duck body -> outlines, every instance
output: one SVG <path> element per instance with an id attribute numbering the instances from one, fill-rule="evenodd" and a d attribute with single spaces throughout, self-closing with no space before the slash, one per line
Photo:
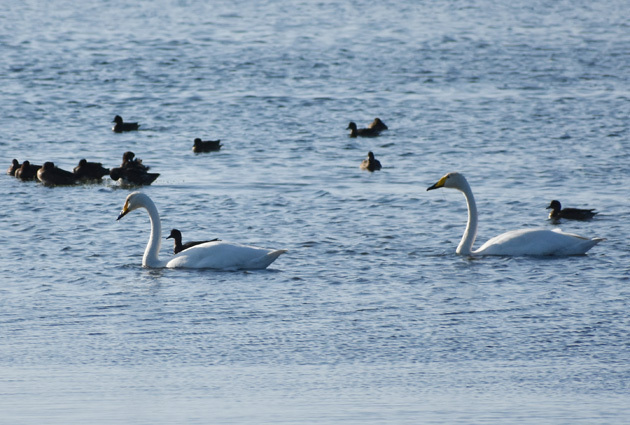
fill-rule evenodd
<path id="1" fill-rule="evenodd" d="M 182 236 L 181 232 L 177 229 L 172 229 L 170 235 L 166 239 L 174 239 L 174 246 L 173 253 L 176 254 L 191 247 L 209 242 L 219 241 L 218 237 L 212 240 L 200 241 L 192 241 L 182 244 Z"/>
<path id="2" fill-rule="evenodd" d="M 43 166 L 37 171 L 37 177 L 39 181 L 48 186 L 72 185 L 77 182 L 77 178 L 74 173 L 64 170 L 55 166 L 53 162 L 45 162 Z"/>
<path id="3" fill-rule="evenodd" d="M 173 268 L 205 268 L 226 270 L 257 269 L 263 269 L 267 267 L 287 250 L 274 250 L 219 241 L 209 242 L 197 245 L 180 252 L 167 261 L 161 261 L 158 256 L 161 245 L 161 222 L 157 208 L 150 197 L 140 192 L 133 192 L 127 196 L 125 203 L 118 219 L 119 220 L 131 211 L 140 208 L 146 209 L 149 214 L 151 225 L 151 233 L 143 257 L 142 266 L 147 267 L 158 268 L 162 267 Z"/>
<path id="4" fill-rule="evenodd" d="M 348 136 L 352 138 L 361 137 L 376 137 L 380 135 L 380 131 L 375 129 L 369 128 L 357 128 L 357 124 L 351 121 L 346 129 L 352 130 Z"/>
<path id="5" fill-rule="evenodd" d="M 78 164 L 73 170 L 75 177 L 80 180 L 101 180 L 105 176 L 110 175 L 110 170 L 102 166 L 102 164 L 94 162 L 89 162 L 85 159 L 81 159 Z"/>
<path id="6" fill-rule="evenodd" d="M 364 159 L 360 165 L 360 168 L 371 172 L 379 170 L 382 168 L 381 164 L 379 160 L 375 159 L 373 152 L 369 151 L 371 152 L 368 152 L 368 158 Z"/>
<path id="7" fill-rule="evenodd" d="M 588 209 L 568 208 L 562 209 L 561 203 L 556 200 L 552 200 L 550 204 L 547 208 L 552 210 L 549 214 L 549 219 L 556 220 L 562 219 L 581 220 L 589 220 L 593 218 L 597 213 L 592 209 Z"/>
<path id="8" fill-rule="evenodd" d="M 467 202 L 468 210 L 468 221 L 462 238 L 456 250 L 457 254 L 466 255 L 533 256 L 557 256 L 580 255 L 584 254 L 603 239 L 599 238 L 587 238 L 573 234 L 565 233 L 558 229 L 551 230 L 543 229 L 523 229 L 506 232 L 489 240 L 476 250 L 472 249 L 477 233 L 478 218 L 475 200 L 470 187 L 464 176 L 458 173 L 449 173 L 441 178 L 438 182 L 426 189 L 431 190 L 443 187 L 456 189 L 463 193 Z"/>
<path id="9" fill-rule="evenodd" d="M 149 173 L 140 169 L 132 167 L 115 167 L 110 170 L 110 178 L 115 181 L 119 181 L 125 185 L 131 186 L 150 185 L 161 175 L 158 173 Z"/>
<path id="10" fill-rule="evenodd" d="M 148 173 L 149 167 L 143 164 L 141 159 L 135 158 L 135 153 L 128 151 L 123 154 L 123 161 L 120 167 L 115 167 L 110 170 L 110 178 L 115 181 L 119 181 L 124 185 L 132 186 L 145 185 L 149 185 L 159 177 L 160 173 Z"/>
<path id="11" fill-rule="evenodd" d="M 199 138 L 194 138 L 194 144 L 192 150 L 196 153 L 201 153 L 215 151 L 219 151 L 222 146 L 219 140 L 214 140 L 204 141 Z"/>
<path id="12" fill-rule="evenodd" d="M 388 127 L 380 118 L 376 117 L 368 126 L 369 129 L 372 129 L 380 132 L 381 131 L 388 130 Z"/>
<path id="13" fill-rule="evenodd" d="M 26 159 L 21 165 L 15 172 L 15 177 L 24 181 L 37 179 L 37 173 L 41 166 L 37 165 L 33 165 Z"/>
<path id="14" fill-rule="evenodd" d="M 113 121 L 115 124 L 111 131 L 118 133 L 129 131 L 133 131 L 138 130 L 140 125 L 136 122 L 124 122 L 121 116 L 116 115 Z"/>

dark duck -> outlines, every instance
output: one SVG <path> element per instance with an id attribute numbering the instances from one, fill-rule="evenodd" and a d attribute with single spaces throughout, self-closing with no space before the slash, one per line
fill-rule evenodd
<path id="1" fill-rule="evenodd" d="M 560 219 L 581 220 L 588 220 L 592 218 L 597 214 L 593 209 L 589 209 L 567 208 L 562 209 L 561 203 L 557 200 L 552 200 L 550 204 L 546 209 L 551 209 L 551 212 L 549 214 L 549 219 L 556 220 Z"/>
<path id="2" fill-rule="evenodd" d="M 361 169 L 370 171 L 371 172 L 382 169 L 381 164 L 377 159 L 375 159 L 373 152 L 370 151 L 367 158 L 363 160 L 360 166 Z"/>
<path id="3" fill-rule="evenodd" d="M 347 129 L 351 130 L 349 137 L 353 138 L 360 137 L 376 137 L 380 134 L 379 130 L 368 128 L 358 128 L 355 122 L 349 122 Z"/>
<path id="4" fill-rule="evenodd" d="M 135 153 L 128 151 L 123 154 L 123 162 L 120 167 L 115 167 L 110 170 L 110 178 L 115 181 L 119 180 L 126 185 L 149 185 L 159 177 L 160 173 L 148 173 L 149 167 L 143 164 L 141 159 L 135 158 Z"/>
<path id="5" fill-rule="evenodd" d="M 89 162 L 85 159 L 81 159 L 76 167 L 74 167 L 73 172 L 77 179 L 83 181 L 97 180 L 101 180 L 105 176 L 110 175 L 110 170 L 104 167 L 103 167 L 101 163 L 93 162 Z"/>
<path id="6" fill-rule="evenodd" d="M 368 126 L 369 129 L 371 129 L 379 131 L 388 130 L 388 127 L 380 118 L 376 117 Z"/>
<path id="7" fill-rule="evenodd" d="M 217 151 L 222 147 L 220 140 L 214 140 L 204 141 L 199 138 L 195 138 L 193 148 L 192 147 L 193 152 L 198 153 Z"/>
<path id="8" fill-rule="evenodd" d="M 43 166 L 37 171 L 37 177 L 40 182 L 47 186 L 74 185 L 77 181 L 77 177 L 71 172 L 62 169 L 55 166 L 53 162 L 45 162 Z"/>
<path id="9" fill-rule="evenodd" d="M 181 232 L 177 229 L 172 229 L 169 236 L 166 239 L 172 238 L 174 241 L 174 246 L 173 253 L 176 254 L 182 251 L 192 247 L 198 245 L 209 242 L 219 241 L 219 239 L 217 238 L 211 240 L 201 241 L 192 241 L 182 244 L 182 236 Z"/>
<path id="10" fill-rule="evenodd" d="M 15 177 L 24 181 L 29 180 L 33 180 L 37 179 L 37 173 L 41 166 L 37 165 L 33 165 L 26 159 L 21 165 L 15 172 Z"/>
<path id="11" fill-rule="evenodd" d="M 133 131 L 138 130 L 139 126 L 140 125 L 136 122 L 124 122 L 121 116 L 117 115 L 114 118 L 112 122 L 116 123 L 112 129 L 113 131 L 119 133 L 129 131 Z"/>

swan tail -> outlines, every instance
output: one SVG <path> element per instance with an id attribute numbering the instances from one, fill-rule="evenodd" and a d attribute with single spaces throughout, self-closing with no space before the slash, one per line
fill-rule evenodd
<path id="1" fill-rule="evenodd" d="M 281 250 L 275 250 L 268 253 L 267 254 L 252 260 L 249 262 L 247 268 L 252 269 L 264 269 L 268 267 L 272 263 L 283 253 L 288 251 L 283 249 Z"/>

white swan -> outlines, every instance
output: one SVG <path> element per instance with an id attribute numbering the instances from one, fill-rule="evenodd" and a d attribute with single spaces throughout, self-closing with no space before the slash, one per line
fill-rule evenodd
<path id="1" fill-rule="evenodd" d="M 476 205 L 472 191 L 464 176 L 455 172 L 444 175 L 437 183 L 426 189 L 431 190 L 443 187 L 456 189 L 462 192 L 466 198 L 468 209 L 468 222 L 462 238 L 456 250 L 456 254 L 467 255 L 544 256 L 562 256 L 583 254 L 604 239 L 598 238 L 589 239 L 576 235 L 562 232 L 558 229 L 553 230 L 539 229 L 525 229 L 506 232 L 489 240 L 477 250 L 472 250 L 477 231 L 478 217 Z"/>
<path id="2" fill-rule="evenodd" d="M 161 247 L 161 220 L 156 206 L 150 197 L 140 192 L 134 192 L 128 195 L 118 220 L 131 211 L 140 208 L 145 208 L 149 213 L 151 224 L 151 234 L 144 253 L 142 265 L 146 267 L 157 268 L 163 267 L 174 268 L 208 268 L 228 270 L 251 269 L 264 269 L 287 250 L 272 250 L 220 241 L 213 241 L 194 246 L 178 253 L 169 260 L 162 261 L 157 257 Z"/>

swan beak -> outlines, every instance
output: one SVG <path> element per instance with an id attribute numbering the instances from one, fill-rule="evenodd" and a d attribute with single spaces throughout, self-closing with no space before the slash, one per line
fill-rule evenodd
<path id="1" fill-rule="evenodd" d="M 117 219 L 117 221 L 121 219 L 123 217 L 130 211 L 129 208 L 128 202 L 125 202 L 125 204 Z"/>
<path id="2" fill-rule="evenodd" d="M 445 181 L 446 183 L 447 176 L 443 176 L 438 182 L 431 186 L 427 188 L 427 191 L 436 189 L 444 187 Z"/>

